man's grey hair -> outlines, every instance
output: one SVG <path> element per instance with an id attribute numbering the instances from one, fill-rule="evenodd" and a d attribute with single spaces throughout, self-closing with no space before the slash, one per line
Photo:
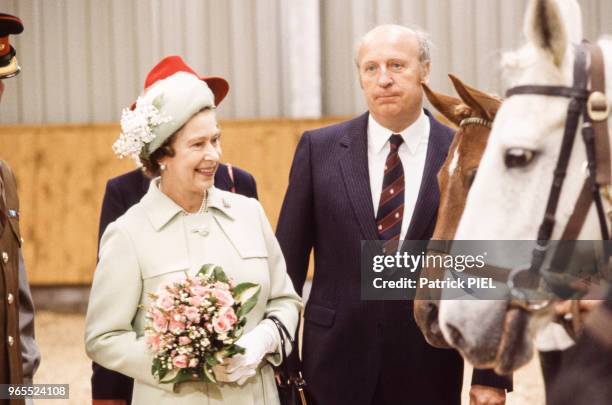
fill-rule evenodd
<path id="1" fill-rule="evenodd" d="M 406 26 L 394 24 L 386 24 L 384 25 L 380 25 L 367 32 L 357 42 L 355 46 L 354 55 L 355 64 L 358 70 L 359 68 L 359 59 L 358 61 L 359 52 L 366 38 L 372 31 L 385 27 L 404 31 L 413 35 L 417 41 L 418 45 L 419 60 L 421 71 L 423 70 L 426 65 L 431 61 L 431 51 L 433 44 L 428 33 L 418 28 L 411 28 Z"/>

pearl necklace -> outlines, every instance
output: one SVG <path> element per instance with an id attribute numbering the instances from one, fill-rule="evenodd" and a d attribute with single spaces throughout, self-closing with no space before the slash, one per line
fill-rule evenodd
<path id="1" fill-rule="evenodd" d="M 207 210 L 207 195 L 206 191 L 201 204 L 201 205 L 197 212 L 193 213 L 188 212 L 184 210 L 183 209 L 183 213 L 185 216 L 189 216 L 201 214 Z"/>

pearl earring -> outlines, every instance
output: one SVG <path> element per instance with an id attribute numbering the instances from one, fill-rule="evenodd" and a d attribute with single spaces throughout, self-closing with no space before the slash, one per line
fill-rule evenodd
<path id="1" fill-rule="evenodd" d="M 161 171 L 165 171 L 167 166 L 165 165 L 167 164 L 160 164 L 160 169 Z"/>

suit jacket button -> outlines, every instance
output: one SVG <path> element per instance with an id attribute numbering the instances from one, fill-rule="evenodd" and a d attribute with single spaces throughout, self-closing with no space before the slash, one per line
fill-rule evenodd
<path id="1" fill-rule="evenodd" d="M 2 252 L 2 261 L 5 263 L 7 263 L 9 259 L 8 253 L 6 252 Z"/>
<path id="2" fill-rule="evenodd" d="M 7 340 L 8 344 L 8 345 L 12 347 L 14 343 L 14 338 L 12 336 L 8 336 Z"/>
<path id="3" fill-rule="evenodd" d="M 14 297 L 12 293 L 9 293 L 7 296 L 7 298 L 8 304 L 12 304 L 14 301 Z"/>

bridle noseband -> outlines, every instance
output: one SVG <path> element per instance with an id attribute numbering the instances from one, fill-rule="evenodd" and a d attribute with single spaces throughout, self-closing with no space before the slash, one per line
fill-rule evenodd
<path id="1" fill-rule="evenodd" d="M 492 121 L 479 117 L 470 117 L 464 119 L 460 121 L 459 127 L 463 127 L 469 125 L 478 125 L 491 129 L 492 125 Z"/>

